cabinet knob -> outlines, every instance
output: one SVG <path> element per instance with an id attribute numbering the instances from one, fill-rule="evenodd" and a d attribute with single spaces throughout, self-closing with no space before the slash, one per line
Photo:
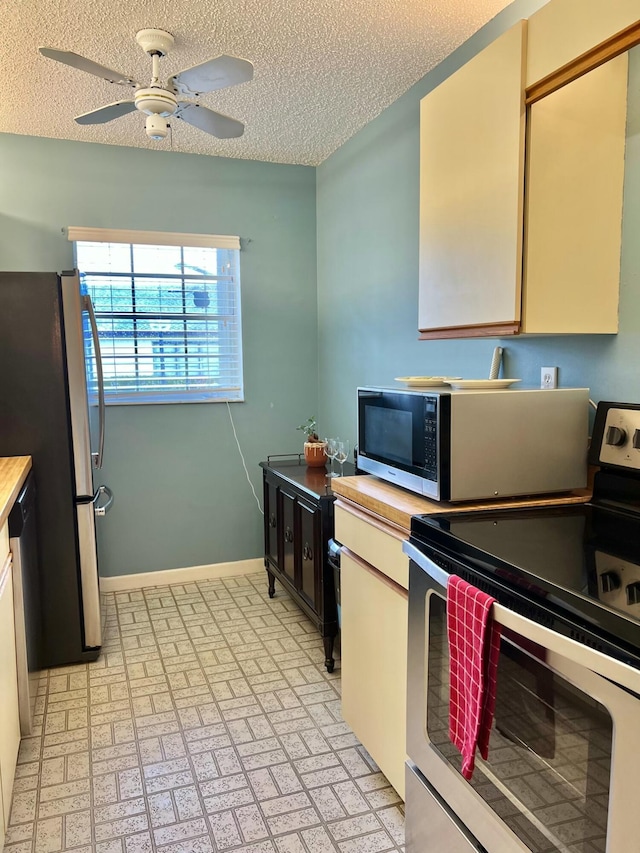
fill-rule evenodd
<path id="1" fill-rule="evenodd" d="M 293 532 L 291 528 L 287 527 L 285 531 L 285 541 L 290 543 L 293 542 Z"/>
<path id="2" fill-rule="evenodd" d="M 272 513 L 269 518 L 269 527 L 274 528 L 276 527 L 277 523 L 275 513 Z"/>
<path id="3" fill-rule="evenodd" d="M 305 543 L 302 554 L 303 554 L 303 559 L 306 560 L 311 561 L 313 558 L 313 553 L 311 548 L 310 548 L 308 543 Z"/>

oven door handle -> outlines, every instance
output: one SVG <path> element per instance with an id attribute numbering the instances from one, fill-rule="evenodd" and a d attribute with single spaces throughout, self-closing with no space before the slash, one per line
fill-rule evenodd
<path id="1" fill-rule="evenodd" d="M 405 539 L 402 546 L 403 552 L 424 571 L 430 576 L 432 580 L 440 586 L 446 591 L 448 581 L 450 574 L 436 564 L 415 546 Z"/>
<path id="2" fill-rule="evenodd" d="M 640 697 L 640 670 L 611 657 L 578 641 L 550 629 L 496 602 L 493 606 L 492 613 L 496 623 L 530 640 L 552 653 L 558 654 L 579 667 L 583 667 L 602 676 L 611 682 L 625 687 Z M 451 574 L 437 565 L 433 561 L 410 542 L 405 541 L 402 547 L 405 554 L 441 589 L 435 591 L 446 599 L 447 582 Z M 412 589 L 411 572 L 410 572 L 409 595 L 409 609 L 411 615 Z"/>

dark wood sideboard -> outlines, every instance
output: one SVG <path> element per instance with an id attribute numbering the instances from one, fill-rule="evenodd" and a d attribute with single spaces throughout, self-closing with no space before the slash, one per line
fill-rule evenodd
<path id="1" fill-rule="evenodd" d="M 328 561 L 328 542 L 334 532 L 333 494 L 327 468 L 308 468 L 303 459 L 296 455 L 291 458 L 271 457 L 260 463 L 263 470 L 264 508 L 264 562 L 268 577 L 269 597 L 275 595 L 275 580 L 278 580 L 318 629 L 323 639 L 327 672 L 334 670 L 333 646 L 338 627 L 333 571 Z M 355 468 L 352 463 L 344 463 L 344 476 L 355 474 Z"/>

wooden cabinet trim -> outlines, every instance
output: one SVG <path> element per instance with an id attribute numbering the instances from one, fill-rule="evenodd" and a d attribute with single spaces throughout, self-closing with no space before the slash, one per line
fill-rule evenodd
<path id="1" fill-rule="evenodd" d="M 357 555 L 350 551 L 347 547 L 343 547 L 343 553 L 347 556 L 365 571 L 370 574 L 390 589 L 405 599 L 408 599 L 408 591 Z"/>
<path id="2" fill-rule="evenodd" d="M 535 83 L 526 88 L 525 104 L 528 106 L 563 87 L 606 62 L 640 44 L 640 20 L 639 20 L 567 63 L 563 66 Z"/>
<path id="3" fill-rule="evenodd" d="M 520 322 L 515 322 L 511 323 L 500 323 L 488 325 L 474 325 L 454 327 L 448 327 L 426 330 L 420 330 L 419 340 L 447 339 L 454 338 L 501 337 L 511 335 L 516 335 L 520 333 Z"/>

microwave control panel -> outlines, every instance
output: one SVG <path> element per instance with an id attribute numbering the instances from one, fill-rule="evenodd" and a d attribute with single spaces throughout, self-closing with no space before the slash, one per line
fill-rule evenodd
<path id="1" fill-rule="evenodd" d="M 427 396 L 424 401 L 424 427 L 425 457 L 424 468 L 430 480 L 437 480 L 438 460 L 438 398 L 435 396 L 431 397 Z"/>

